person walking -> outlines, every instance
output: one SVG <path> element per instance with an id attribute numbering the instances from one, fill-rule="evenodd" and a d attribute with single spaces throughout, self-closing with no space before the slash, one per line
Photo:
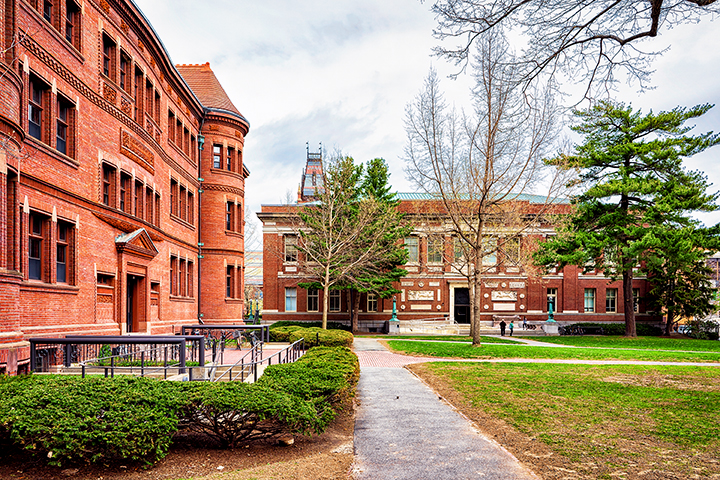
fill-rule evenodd
<path id="1" fill-rule="evenodd" d="M 527 321 L 526 317 L 523 317 L 523 330 L 526 330 L 527 328 Z"/>
<path id="2" fill-rule="evenodd" d="M 504 320 L 501 320 L 500 325 L 499 323 L 501 336 L 505 336 L 506 324 Z"/>
<path id="3" fill-rule="evenodd" d="M 510 336 L 513 336 L 514 324 L 512 320 L 511 321 L 509 325 Z"/>

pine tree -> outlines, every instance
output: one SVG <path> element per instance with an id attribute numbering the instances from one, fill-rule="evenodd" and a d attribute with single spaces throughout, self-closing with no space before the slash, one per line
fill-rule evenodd
<path id="1" fill-rule="evenodd" d="M 562 169 L 576 169 L 579 173 L 578 183 L 584 191 L 573 200 L 574 211 L 566 226 L 561 229 L 558 236 L 542 244 L 536 256 L 537 263 L 548 267 L 583 264 L 587 270 L 598 269 L 613 279 L 622 278 L 626 336 L 636 336 L 632 291 L 633 270 L 654 254 L 663 254 L 664 245 L 659 239 L 669 230 L 691 229 L 696 225 L 689 216 L 691 212 L 716 210 L 716 195 L 706 193 L 708 185 L 703 174 L 684 170 L 682 160 L 720 142 L 720 136 L 711 132 L 695 136 L 685 135 L 692 127 L 683 126 L 687 120 L 701 116 L 710 109 L 711 105 L 700 105 L 689 109 L 678 107 L 668 112 L 644 114 L 620 103 L 602 101 L 588 109 L 574 112 L 580 121 L 572 129 L 584 137 L 584 143 L 576 146 L 574 154 L 557 156 L 547 162 Z M 700 251 L 704 245 L 694 245 Z"/>

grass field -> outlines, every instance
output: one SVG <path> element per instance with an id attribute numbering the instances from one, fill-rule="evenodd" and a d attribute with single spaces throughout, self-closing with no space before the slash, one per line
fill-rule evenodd
<path id="1" fill-rule="evenodd" d="M 652 337 L 647 336 L 632 338 L 620 336 L 550 336 L 546 337 L 529 337 L 527 339 L 562 345 L 591 347 L 614 348 L 649 349 L 661 350 L 694 351 L 720 352 L 720 341 L 704 340 L 699 340 L 684 338 L 674 338 Z"/>
<path id="2" fill-rule="evenodd" d="M 551 475 L 559 470 L 570 471 L 563 478 L 588 478 L 599 479 L 622 478 L 718 478 L 720 470 L 720 368 L 710 367 L 601 366 L 571 365 L 435 362 L 416 367 L 421 376 L 434 378 L 433 384 L 443 383 L 459 395 L 458 405 L 471 419 L 475 413 L 500 419 L 515 428 L 524 443 L 506 434 L 507 446 L 523 461 L 532 465 L 535 471 L 545 478 L 561 478 Z M 543 449 L 533 447 L 539 440 L 551 454 L 539 455 Z"/>
<path id="3" fill-rule="evenodd" d="M 720 352 L 703 352 L 659 351 L 646 349 L 632 350 L 604 348 L 573 348 L 515 345 L 484 345 L 480 347 L 474 347 L 467 344 L 394 340 L 389 340 L 388 344 L 394 352 L 425 356 L 488 359 L 503 359 L 516 358 L 539 359 L 616 360 L 658 361 L 675 362 L 720 362 Z"/>

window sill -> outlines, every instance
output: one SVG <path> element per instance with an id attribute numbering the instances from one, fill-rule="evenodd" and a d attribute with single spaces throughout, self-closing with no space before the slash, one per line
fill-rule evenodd
<path id="1" fill-rule="evenodd" d="M 245 302 L 243 301 L 245 300 L 238 298 L 234 298 L 226 297 L 225 300 L 226 303 L 237 303 L 237 304 Z"/>
<path id="2" fill-rule="evenodd" d="M 210 171 L 213 173 L 228 175 L 242 180 L 243 178 L 242 174 L 241 174 L 237 172 L 224 169 L 221 168 L 211 167 Z"/>
<path id="3" fill-rule="evenodd" d="M 240 233 L 235 231 L 228 230 L 224 230 L 226 235 L 236 237 L 241 238 L 244 236 Z"/>
<path id="4" fill-rule="evenodd" d="M 36 148 L 51 156 L 74 169 L 78 169 L 81 163 L 72 158 L 65 155 L 41 141 L 27 134 L 26 140 L 33 144 Z"/>
<path id="5" fill-rule="evenodd" d="M 69 294 L 79 294 L 80 288 L 77 286 L 66 284 L 52 284 L 43 282 L 39 280 L 24 280 L 21 285 L 21 290 L 28 291 L 42 291 L 50 293 Z"/>
<path id="6" fill-rule="evenodd" d="M 193 297 L 187 297 L 174 295 L 170 295 L 169 299 L 171 300 L 169 301 L 188 303 L 195 303 L 195 298 Z"/>
<path id="7" fill-rule="evenodd" d="M 170 218 L 180 224 L 194 231 L 196 227 L 192 224 L 184 220 L 176 215 L 172 213 L 171 212 L 170 217 Z"/>

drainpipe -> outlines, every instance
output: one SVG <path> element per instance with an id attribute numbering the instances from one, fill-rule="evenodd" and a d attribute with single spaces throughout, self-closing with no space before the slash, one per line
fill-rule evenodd
<path id="1" fill-rule="evenodd" d="M 201 296 L 202 260 L 204 257 L 202 253 L 204 244 L 202 241 L 202 218 L 201 214 L 202 210 L 202 193 L 203 195 L 202 183 L 204 180 L 202 177 L 202 154 L 204 147 L 205 137 L 201 134 L 205 119 L 203 115 L 200 125 L 198 136 L 198 182 L 200 182 L 200 187 L 198 190 L 198 212 L 197 216 L 198 222 L 198 237 L 197 284 L 198 290 L 197 301 L 198 299 L 197 308 L 198 308 L 197 315 L 199 324 L 203 324 L 203 314 L 201 311 Z"/>

